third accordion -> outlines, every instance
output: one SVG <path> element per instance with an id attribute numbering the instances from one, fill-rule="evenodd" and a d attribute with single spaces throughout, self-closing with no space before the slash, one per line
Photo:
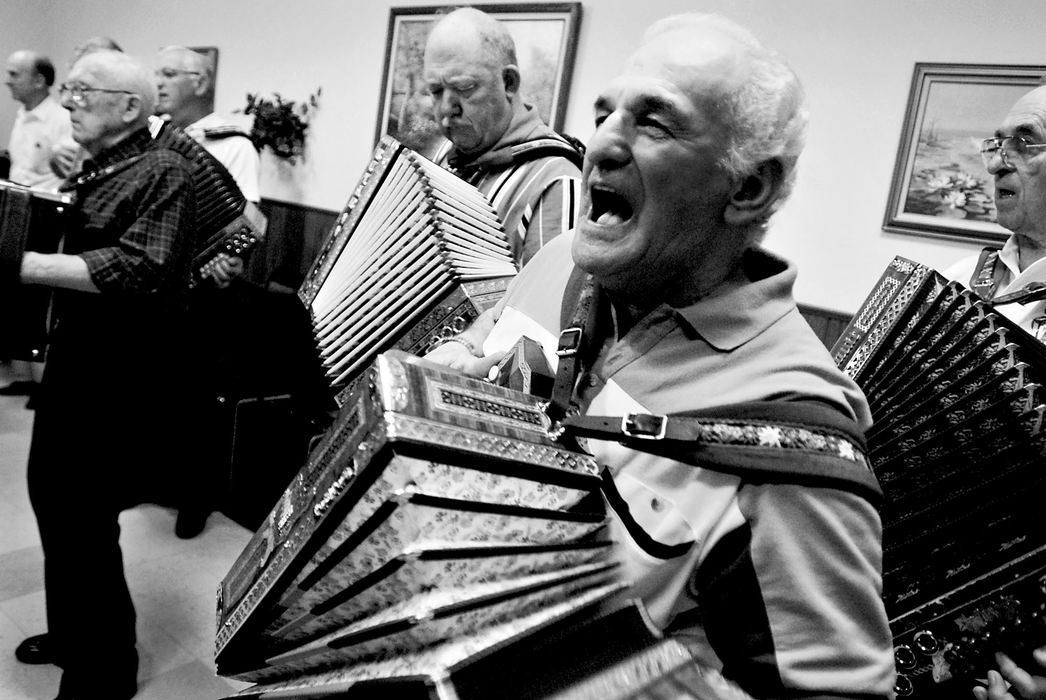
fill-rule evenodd
<path id="1" fill-rule="evenodd" d="M 893 260 L 832 349 L 836 364 L 854 378 L 868 398 L 874 423 L 867 435 L 869 456 L 883 491 L 883 582 L 885 603 L 895 641 L 899 697 L 948 698 L 968 695 L 974 679 L 994 665 L 993 653 L 1001 650 L 1029 663 L 1029 646 L 1046 643 L 1046 532 L 1040 512 L 1046 500 L 1046 347 L 969 290 L 918 263 L 899 257 Z"/>

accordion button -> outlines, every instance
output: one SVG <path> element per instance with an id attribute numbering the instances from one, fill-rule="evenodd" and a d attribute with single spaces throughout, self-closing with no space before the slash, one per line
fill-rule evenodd
<path id="1" fill-rule="evenodd" d="M 916 649 L 922 653 L 927 655 L 931 655 L 937 652 L 940 648 L 940 644 L 935 635 L 926 629 L 915 634 L 912 641 Z"/>
<path id="2" fill-rule="evenodd" d="M 902 669 L 909 670 L 914 668 L 917 664 L 917 657 L 914 651 L 907 645 L 900 645 L 894 648 L 895 661 L 897 666 Z"/>

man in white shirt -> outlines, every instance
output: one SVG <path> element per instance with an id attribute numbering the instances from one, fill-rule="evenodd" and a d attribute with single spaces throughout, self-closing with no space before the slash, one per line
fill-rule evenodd
<path id="1" fill-rule="evenodd" d="M 259 155 L 249 138 L 244 132 L 214 112 L 214 70 L 210 57 L 186 47 L 172 46 L 161 49 L 157 61 L 156 76 L 158 97 L 157 112 L 198 141 L 229 170 L 246 199 L 256 203 L 260 200 L 259 189 Z"/>
<path id="2" fill-rule="evenodd" d="M 20 103 L 11 133 L 8 149 L 10 161 L 9 180 L 36 188 L 56 191 L 64 179 L 53 172 L 49 164 L 53 148 L 61 142 L 71 139 L 72 130 L 69 114 L 49 93 L 55 79 L 55 69 L 48 58 L 30 50 L 19 50 L 9 56 L 6 66 L 6 83 L 13 99 Z M 0 389 L 0 395 L 26 395 L 31 396 L 42 372 L 42 364 L 20 360 L 12 360 L 11 368 L 14 381 Z"/>
<path id="3" fill-rule="evenodd" d="M 192 538 L 203 530 L 219 489 L 215 484 L 215 476 L 221 473 L 222 466 L 217 455 L 228 453 L 230 435 L 225 428 L 227 416 L 222 408 L 237 392 L 227 375 L 229 363 L 243 342 L 235 321 L 250 303 L 243 296 L 242 285 L 226 289 L 233 281 L 243 275 L 245 266 L 242 258 L 222 255 L 214 275 L 219 288 L 208 285 L 196 289 L 190 300 L 190 318 L 197 335 L 207 338 L 207 348 L 198 348 L 194 356 L 198 394 L 196 437 L 205 455 L 194 468 L 179 476 L 183 489 L 177 497 L 179 511 L 175 531 L 180 538 Z M 259 203 L 259 154 L 246 134 L 214 112 L 214 64 L 207 55 L 185 47 L 172 46 L 161 49 L 157 57 L 155 75 L 157 90 L 156 113 L 196 140 L 229 171 L 245 198 L 254 203 Z"/>
<path id="4" fill-rule="evenodd" d="M 981 150 L 988 173 L 993 177 L 998 223 L 1012 232 L 1000 251 L 989 250 L 963 259 L 944 271 L 944 275 L 961 283 L 995 305 L 998 311 L 1042 341 L 1046 341 L 1046 302 L 1034 292 L 1041 286 L 1046 286 L 1046 86 L 1041 86 L 1022 96 L 1012 107 L 993 137 L 985 140 Z"/>
<path id="5" fill-rule="evenodd" d="M 20 103 L 10 137 L 9 150 L 11 162 L 10 179 L 24 185 L 56 191 L 63 180 L 50 169 L 49 162 L 53 146 L 71 137 L 71 126 L 69 115 L 49 93 L 55 78 L 55 69 L 48 58 L 30 50 L 21 50 L 11 54 L 7 61 L 5 82 L 15 100 Z"/>

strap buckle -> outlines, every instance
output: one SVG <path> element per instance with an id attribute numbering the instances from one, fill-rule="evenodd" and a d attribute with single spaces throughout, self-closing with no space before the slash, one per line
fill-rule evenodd
<path id="1" fill-rule="evenodd" d="M 576 356 L 581 343 L 582 335 L 582 328 L 574 326 L 562 330 L 559 337 L 556 353 L 557 357 L 571 357 Z"/>
<path id="2" fill-rule="evenodd" d="M 622 416 L 621 431 L 624 435 L 638 439 L 657 440 L 665 439 L 667 427 L 667 416 L 642 413 L 632 413 Z"/>

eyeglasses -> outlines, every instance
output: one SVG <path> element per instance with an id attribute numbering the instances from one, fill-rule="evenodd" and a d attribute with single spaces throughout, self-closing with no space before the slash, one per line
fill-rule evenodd
<path id="1" fill-rule="evenodd" d="M 155 77 L 169 80 L 181 75 L 194 75 L 198 76 L 202 74 L 201 72 L 171 68 L 163 68 L 155 71 Z"/>
<path id="2" fill-rule="evenodd" d="M 991 162 L 997 153 L 1000 157 L 1004 166 L 1011 169 L 1015 168 L 1018 162 L 1024 162 L 1028 155 L 1029 149 L 1035 149 L 1046 148 L 1046 143 L 1030 143 L 1025 136 L 1018 135 L 1013 136 L 997 137 L 986 138 L 982 143 L 980 151 L 985 167 L 990 168 Z"/>
<path id="3" fill-rule="evenodd" d="M 74 104 L 82 106 L 86 101 L 86 94 L 92 92 L 98 92 L 116 94 L 137 94 L 131 91 L 123 90 L 86 87 L 76 84 L 64 83 L 60 85 L 59 92 L 60 98 L 67 93 Z"/>

